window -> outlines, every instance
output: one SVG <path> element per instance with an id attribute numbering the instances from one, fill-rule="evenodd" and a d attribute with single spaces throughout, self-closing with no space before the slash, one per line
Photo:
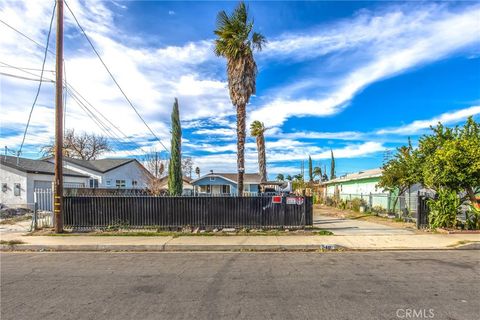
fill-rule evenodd
<path id="1" fill-rule="evenodd" d="M 14 186 L 14 196 L 20 196 L 21 194 L 21 187 L 20 183 L 15 183 Z"/>
<path id="2" fill-rule="evenodd" d="M 210 181 L 215 181 L 215 177 L 210 177 Z"/>
<path id="3" fill-rule="evenodd" d="M 200 188 L 200 192 L 203 193 L 210 193 L 210 185 L 201 185 Z"/>
<path id="4" fill-rule="evenodd" d="M 230 185 L 223 185 L 222 188 L 222 193 L 225 194 L 230 194 Z"/>
<path id="5" fill-rule="evenodd" d="M 97 180 L 99 179 L 89 179 L 89 187 L 92 188 L 98 188 L 99 181 Z"/>
<path id="6" fill-rule="evenodd" d="M 116 187 L 119 188 L 125 188 L 126 185 L 125 180 L 116 180 Z"/>
<path id="7" fill-rule="evenodd" d="M 113 181 L 110 180 L 106 180 L 106 186 L 109 187 L 111 186 L 111 182 Z"/>
<path id="8" fill-rule="evenodd" d="M 136 180 L 132 180 L 132 187 L 136 187 L 138 183 Z"/>
<path id="9" fill-rule="evenodd" d="M 8 187 L 7 183 L 2 183 L 2 192 L 7 192 L 8 188 Z"/>

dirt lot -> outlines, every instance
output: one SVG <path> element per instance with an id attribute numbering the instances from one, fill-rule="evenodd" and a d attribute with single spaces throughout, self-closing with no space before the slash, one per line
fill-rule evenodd
<path id="1" fill-rule="evenodd" d="M 314 216 L 326 216 L 345 219 L 350 219 L 361 220 L 381 224 L 392 227 L 399 228 L 413 229 L 418 231 L 416 228 L 415 223 L 411 222 L 407 222 L 399 221 L 394 219 L 377 216 L 370 214 L 361 213 L 350 210 L 344 210 L 333 207 L 322 205 L 314 205 Z"/>

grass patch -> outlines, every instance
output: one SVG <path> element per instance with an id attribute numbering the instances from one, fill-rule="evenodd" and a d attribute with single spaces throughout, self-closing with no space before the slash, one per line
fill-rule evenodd
<path id="1" fill-rule="evenodd" d="M 22 244 L 26 243 L 21 240 L 10 240 L 8 241 L 4 240 L 0 240 L 0 245 L 7 245 L 12 246 Z"/>
<path id="2" fill-rule="evenodd" d="M 213 232 L 211 231 L 194 233 L 177 231 L 109 231 L 101 232 L 97 231 L 81 233 L 67 232 L 58 234 L 52 233 L 30 233 L 30 235 L 61 237 L 70 236 L 87 236 L 110 237 L 114 236 L 137 237 L 164 237 L 169 236 L 175 238 L 189 236 L 189 237 L 196 236 L 204 237 L 213 236 L 290 236 L 307 235 L 333 235 L 332 231 L 322 229 L 312 228 L 308 230 L 296 230 L 292 231 L 278 230 L 265 230 L 261 231 L 253 230 L 242 230 L 234 232 Z"/>
<path id="3" fill-rule="evenodd" d="M 334 235 L 334 233 L 328 230 L 321 230 L 319 231 L 313 231 L 312 233 L 315 235 L 326 236 L 330 235 Z"/>

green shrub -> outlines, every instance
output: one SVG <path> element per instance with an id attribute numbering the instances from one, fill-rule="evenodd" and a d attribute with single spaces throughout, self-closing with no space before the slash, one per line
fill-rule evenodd
<path id="1" fill-rule="evenodd" d="M 439 189 L 436 199 L 431 199 L 427 201 L 430 210 L 429 215 L 429 224 L 431 228 L 452 228 L 456 226 L 457 222 L 457 214 L 461 205 L 461 201 L 456 192 L 451 190 L 445 189 Z"/>
<path id="2" fill-rule="evenodd" d="M 466 213 L 466 221 L 465 225 L 466 229 L 471 230 L 480 230 L 480 209 L 478 209 L 473 205 L 471 205 Z"/>

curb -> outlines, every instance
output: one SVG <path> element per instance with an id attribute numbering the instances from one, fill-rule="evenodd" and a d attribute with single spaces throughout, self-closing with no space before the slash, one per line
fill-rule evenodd
<path id="1" fill-rule="evenodd" d="M 214 245 L 192 244 L 184 245 L 180 244 L 152 245 L 40 245 L 18 244 L 16 245 L 0 245 L 0 252 L 25 251 L 34 251 L 38 252 L 49 251 L 56 251 L 60 252 L 65 251 L 100 251 L 98 252 L 113 251 L 142 252 L 175 252 L 198 251 L 198 252 L 207 251 L 318 251 L 337 251 L 348 249 L 334 244 L 323 245 Z"/>

